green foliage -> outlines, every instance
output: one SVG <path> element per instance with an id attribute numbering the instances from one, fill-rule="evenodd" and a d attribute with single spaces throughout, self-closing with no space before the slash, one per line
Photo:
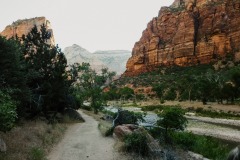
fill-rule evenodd
<path id="1" fill-rule="evenodd" d="M 145 120 L 144 121 L 144 116 L 146 116 L 146 113 L 134 112 L 126 110 L 120 110 L 118 114 L 118 116 L 116 120 L 115 118 L 114 125 L 115 126 L 125 124 L 137 124 L 140 120 L 140 122 L 144 122 Z"/>
<path id="2" fill-rule="evenodd" d="M 197 115 L 206 117 L 219 118 L 234 119 L 240 119 L 240 115 L 239 114 L 235 114 L 222 112 L 207 110 L 206 110 L 202 108 L 197 108 L 196 111 Z"/>
<path id="3" fill-rule="evenodd" d="M 163 110 L 165 106 L 163 105 L 151 105 L 149 106 L 144 106 L 140 109 L 143 111 L 150 111 L 159 110 Z"/>
<path id="4" fill-rule="evenodd" d="M 111 80 L 115 74 L 115 72 L 109 72 L 107 68 L 103 68 L 101 73 L 100 75 L 95 72 L 90 66 L 88 63 L 84 63 L 80 64 L 76 63 L 77 64 L 71 65 L 71 68 L 69 72 L 72 81 L 76 81 L 76 83 L 73 83 L 75 97 L 80 104 L 79 105 L 81 106 L 84 100 L 90 100 L 91 104 L 91 106 L 96 114 L 102 109 L 102 106 L 104 102 L 104 98 L 107 96 L 103 94 L 102 89 L 102 88 L 108 80 Z"/>
<path id="5" fill-rule="evenodd" d="M 230 148 L 223 144 L 219 141 L 210 137 L 195 135 L 191 133 L 185 132 L 176 132 L 172 134 L 172 138 L 174 143 L 187 150 L 189 150 L 200 154 L 203 155 L 203 156 L 211 159 L 218 160 L 226 159 L 228 154 L 230 150 Z"/>
<path id="6" fill-rule="evenodd" d="M 157 98 L 162 98 L 164 93 L 165 86 L 163 84 L 159 84 L 154 86 L 153 87 L 153 91 L 155 91 L 157 96 L 159 97 Z"/>
<path id="7" fill-rule="evenodd" d="M 48 117 L 48 113 L 57 112 L 63 112 L 67 104 L 67 97 L 69 85 L 67 80 L 67 76 L 65 71 L 67 64 L 66 58 L 61 50 L 58 46 L 53 46 L 47 43 L 51 36 L 51 35 L 47 30 L 45 25 L 41 25 L 40 32 L 35 25 L 28 35 L 22 37 L 23 41 L 23 53 L 25 54 L 25 58 L 27 67 L 27 72 L 28 82 L 27 84 L 32 91 L 33 97 L 32 95 L 31 102 L 27 110 L 32 115 L 36 115 L 42 112 Z"/>
<path id="8" fill-rule="evenodd" d="M 127 151 L 131 152 L 135 152 L 142 155 L 148 155 L 148 150 L 147 139 L 145 135 L 140 133 L 133 133 L 128 135 L 127 135 L 124 137 L 125 147 Z"/>
<path id="9" fill-rule="evenodd" d="M 105 115 L 109 115 L 110 116 L 114 119 L 117 117 L 117 113 L 115 113 L 105 109 L 104 108 L 101 112 L 105 114 Z"/>
<path id="10" fill-rule="evenodd" d="M 5 93 L 0 90 L 0 131 L 4 131 L 5 132 L 13 128 L 14 124 L 15 121 L 17 117 L 16 108 L 16 102 L 10 98 L 9 94 Z"/>
<path id="11" fill-rule="evenodd" d="M 111 136 L 112 136 L 114 131 L 114 127 L 112 127 L 108 129 L 105 134 L 106 137 Z"/>
<path id="12" fill-rule="evenodd" d="M 169 135 L 168 131 L 169 129 L 182 130 L 186 127 L 187 121 L 186 117 L 184 116 L 185 112 L 181 108 L 177 107 L 168 107 L 159 115 L 161 118 L 157 123 L 158 125 L 163 127 L 165 128 L 166 140 L 168 140 Z"/>
<path id="13" fill-rule="evenodd" d="M 10 95 L 11 99 L 18 102 L 17 105 L 17 110 L 19 115 L 22 115 L 24 111 L 24 106 L 28 101 L 29 103 L 30 95 L 30 91 L 26 84 L 27 80 L 26 75 L 27 74 L 25 69 L 26 67 L 25 65 L 23 56 L 20 43 L 17 40 L 11 39 L 8 40 L 3 37 L 0 36 L 0 87 L 2 91 L 11 90 L 11 92 L 7 93 Z"/>
<path id="14" fill-rule="evenodd" d="M 135 77 L 123 77 L 117 81 L 114 82 L 114 85 L 119 86 L 123 86 L 126 84 L 134 84 L 137 86 L 145 86 L 147 87 L 152 86 L 155 92 L 157 97 L 162 101 L 167 99 L 172 100 L 190 100 L 188 101 L 197 100 L 201 100 L 205 105 L 210 101 L 217 101 L 222 104 L 225 101 L 233 103 L 240 97 L 240 64 L 233 67 L 216 70 L 210 65 L 202 65 L 186 67 L 181 67 L 177 66 L 167 67 L 166 68 L 162 67 L 152 72 L 142 74 Z"/>
<path id="15" fill-rule="evenodd" d="M 133 97 L 134 93 L 133 89 L 132 89 L 128 87 L 123 87 L 125 88 L 120 88 L 119 91 L 120 98 L 121 97 L 125 99 L 129 99 Z"/>
<path id="16" fill-rule="evenodd" d="M 29 160 L 46 160 L 47 159 L 45 155 L 45 153 L 43 149 L 38 147 L 33 147 L 30 152 L 29 155 Z"/>

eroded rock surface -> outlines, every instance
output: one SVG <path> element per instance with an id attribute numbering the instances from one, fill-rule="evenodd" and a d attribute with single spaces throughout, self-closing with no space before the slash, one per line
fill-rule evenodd
<path id="1" fill-rule="evenodd" d="M 22 35 L 27 35 L 31 30 L 34 26 L 35 24 L 39 30 L 43 24 L 45 25 L 48 31 L 51 35 L 51 37 L 48 41 L 47 43 L 53 45 L 55 45 L 55 40 L 53 34 L 53 32 L 50 21 L 48 20 L 44 17 L 34 17 L 36 18 L 26 19 L 18 20 L 14 22 L 10 25 L 6 26 L 4 30 L 1 33 L 0 31 L 0 35 L 4 36 L 9 39 L 9 38 L 19 36 L 17 37 L 22 37 Z"/>
<path id="2" fill-rule="evenodd" d="M 235 61 L 239 61 L 240 57 L 239 53 L 240 49 L 240 26 L 239 28 L 240 21 L 239 17 L 240 9 L 240 1 L 234 0 L 177 0 L 169 7 L 162 7 L 159 13 L 158 17 L 153 18 L 148 24 L 146 30 L 144 30 L 142 36 L 138 42 L 136 42 L 132 51 L 132 56 L 128 61 L 126 65 L 127 69 L 125 73 L 126 76 L 132 76 L 153 70 L 160 66 L 170 66 L 174 65 L 183 66 L 187 66 L 210 63 L 226 57 L 232 57 Z"/>

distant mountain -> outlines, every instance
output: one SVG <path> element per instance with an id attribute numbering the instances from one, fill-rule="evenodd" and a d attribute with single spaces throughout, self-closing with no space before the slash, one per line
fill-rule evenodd
<path id="1" fill-rule="evenodd" d="M 98 73 L 102 68 L 106 67 L 109 68 L 110 71 L 114 71 L 119 75 L 123 73 L 126 69 L 125 67 L 126 65 L 127 60 L 131 57 L 131 52 L 126 50 L 117 50 L 97 51 L 93 53 L 92 53 L 83 48 L 78 45 L 74 44 L 74 45 L 65 48 L 63 52 L 65 53 L 68 63 L 69 64 L 87 62 L 88 64 L 89 62 L 93 69 L 95 69 Z"/>

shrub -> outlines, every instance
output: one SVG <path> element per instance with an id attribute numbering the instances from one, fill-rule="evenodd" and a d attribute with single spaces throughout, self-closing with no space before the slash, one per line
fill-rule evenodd
<path id="1" fill-rule="evenodd" d="M 16 102 L 12 100 L 10 96 L 6 93 L 3 93 L 0 89 L 0 131 L 4 131 L 5 132 L 13 128 L 14 124 L 15 121 L 17 117 L 16 108 Z"/>
<path id="2" fill-rule="evenodd" d="M 151 106 L 143 106 L 141 110 L 144 111 L 153 111 L 157 109 L 163 110 L 162 109 L 165 107 L 162 105 L 155 105 L 157 106 L 153 105 L 149 105 Z"/>
<path id="3" fill-rule="evenodd" d="M 29 159 L 32 160 L 47 160 L 45 156 L 44 150 L 41 148 L 37 147 L 33 147 L 30 152 Z"/>
<path id="4" fill-rule="evenodd" d="M 148 153 L 147 140 L 145 135 L 138 133 L 133 133 L 128 135 L 127 135 L 124 137 L 125 147 L 128 152 L 134 152 L 138 153 L 142 155 L 147 155 Z"/>
<path id="5" fill-rule="evenodd" d="M 186 128 L 187 121 L 186 117 L 183 115 L 185 114 L 184 110 L 178 107 L 169 107 L 164 110 L 162 114 L 158 115 L 162 118 L 157 122 L 159 126 L 161 126 L 165 128 L 165 137 L 167 141 L 169 137 L 168 129 L 180 130 L 184 130 L 185 126 Z"/>

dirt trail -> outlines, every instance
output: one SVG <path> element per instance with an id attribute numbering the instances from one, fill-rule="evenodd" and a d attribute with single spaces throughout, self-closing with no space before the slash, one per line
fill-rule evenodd
<path id="1" fill-rule="evenodd" d="M 240 143 L 240 120 L 223 119 L 206 117 L 188 116 L 187 117 L 189 120 L 188 127 L 187 125 L 187 130 L 192 132 L 196 134 L 205 135 L 215 137 L 224 140 L 231 141 L 235 144 Z"/>
<path id="2" fill-rule="evenodd" d="M 80 113 L 86 121 L 85 123 L 80 123 L 72 125 L 67 131 L 64 138 L 53 150 L 48 157 L 49 160 L 119 160 L 121 156 L 121 160 L 126 160 L 126 158 L 122 157 L 123 155 L 120 156 L 118 152 L 114 150 L 113 146 L 115 142 L 113 138 L 103 137 L 99 131 L 98 128 L 98 122 L 91 117 L 87 115 L 80 111 L 79 110 Z"/>

